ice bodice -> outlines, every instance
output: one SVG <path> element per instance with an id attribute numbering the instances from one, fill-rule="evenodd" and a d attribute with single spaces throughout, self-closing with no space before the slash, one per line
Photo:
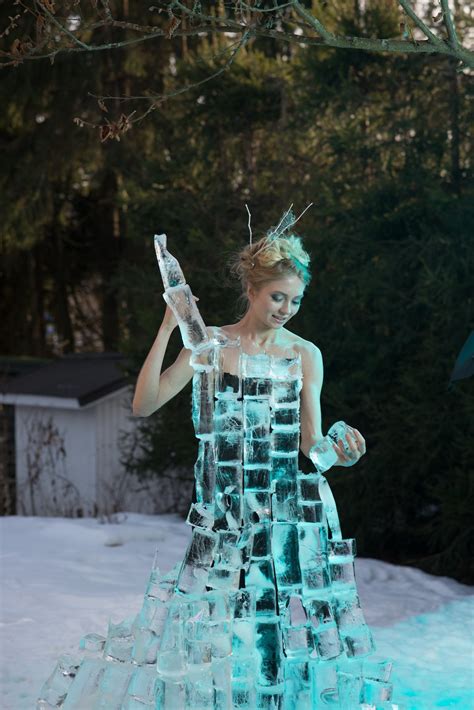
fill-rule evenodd
<path id="1" fill-rule="evenodd" d="M 286 357 L 265 354 L 251 355 L 243 352 L 238 341 L 229 342 L 224 340 L 193 357 L 192 362 L 195 372 L 193 380 L 193 420 L 199 444 L 199 450 L 195 470 L 197 500 L 214 519 L 212 528 L 234 530 L 266 520 L 293 521 L 306 518 L 298 492 L 298 457 L 300 434 L 300 393 L 302 385 L 301 355 Z"/>

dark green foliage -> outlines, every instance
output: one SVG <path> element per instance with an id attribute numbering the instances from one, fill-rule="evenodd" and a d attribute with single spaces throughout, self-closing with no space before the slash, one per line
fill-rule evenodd
<path id="1" fill-rule="evenodd" d="M 77 348 L 79 333 L 89 328 L 87 293 L 99 294 L 97 347 L 115 341 L 129 357 L 135 377 L 152 343 L 164 312 L 161 284 L 153 250 L 153 233 L 167 232 L 170 249 L 181 262 L 207 325 L 234 322 L 238 292 L 225 267 L 229 255 L 248 241 L 246 203 L 250 206 L 255 239 L 275 223 L 292 201 L 300 211 L 312 200 L 315 204 L 299 225 L 313 259 L 313 279 L 300 312 L 289 327 L 321 347 L 326 370 L 322 397 L 323 431 L 340 418 L 359 429 L 367 441 L 367 454 L 355 468 L 335 468 L 328 476 L 337 498 L 345 535 L 357 537 L 359 553 L 420 566 L 431 572 L 473 580 L 467 566 L 471 530 L 474 396 L 472 379 L 448 388 L 451 369 L 474 320 L 472 294 L 474 212 L 472 175 L 468 164 L 471 85 L 446 59 L 393 57 L 350 52 L 281 47 L 274 42 L 250 44 L 229 72 L 162 105 L 147 122 L 128 132 L 121 143 L 98 144 L 96 134 L 73 126 L 70 119 L 81 112 L 86 82 L 90 90 L 107 92 L 113 75 L 122 87 L 131 76 L 141 85 L 136 92 L 197 82 L 216 69 L 207 40 L 194 40 L 183 61 L 180 45 L 142 45 L 139 50 L 114 54 L 111 66 L 99 58 L 79 70 L 65 60 L 54 75 L 21 66 L 21 80 L 34 89 L 32 98 L 2 91 L 8 110 L 0 138 L 9 149 L 2 170 L 3 205 L 6 215 L 3 250 L 11 277 L 5 281 L 3 351 L 37 355 L 49 348 L 41 339 L 42 309 L 51 308 L 59 333 L 65 332 L 57 307 L 60 271 L 56 248 L 63 244 L 64 287 Z M 161 475 L 165 487 L 174 482 L 174 509 L 184 511 L 190 498 L 196 447 L 190 424 L 190 387 L 143 423 L 143 441 L 124 443 L 129 467 L 142 476 Z M 372 2 L 364 15 L 351 19 L 368 34 L 395 34 L 393 13 L 385 3 Z M 32 101 L 49 119 L 36 128 L 27 108 Z M 174 360 L 181 345 L 176 331 L 172 336 L 164 367 Z M 28 286 L 15 297 L 15 284 L 22 272 L 28 273 Z M 29 196 L 22 195 L 20 175 L 12 178 L 14 153 Z M 177 77 L 168 71 L 168 51 L 178 56 Z M 33 298 L 39 271 L 42 299 Z M 118 223 L 119 242 L 109 237 Z M 58 93 L 66 106 L 58 113 Z M 87 173 L 86 187 L 77 177 Z"/>

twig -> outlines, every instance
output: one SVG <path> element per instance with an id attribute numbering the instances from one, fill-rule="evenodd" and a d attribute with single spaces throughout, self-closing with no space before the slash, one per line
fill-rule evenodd
<path id="1" fill-rule="evenodd" d="M 78 37 L 59 22 L 43 3 L 41 3 L 41 10 L 60 31 L 67 36 L 76 44 L 80 47 L 85 50 L 89 50 L 92 48 L 90 46 L 82 42 Z"/>
<path id="2" fill-rule="evenodd" d="M 319 35 L 327 41 L 325 42 L 331 43 L 335 38 L 335 36 L 327 30 L 321 22 L 298 2 L 298 0 L 293 0 L 292 4 L 295 11 L 298 15 L 306 20 L 310 26 L 314 28 Z"/>
<path id="3" fill-rule="evenodd" d="M 398 0 L 399 4 L 400 4 L 407 15 L 434 45 L 438 47 L 443 44 L 442 40 L 435 35 L 427 26 L 419 16 L 415 13 L 408 0 Z"/>
<path id="4" fill-rule="evenodd" d="M 246 209 L 248 214 L 248 219 L 249 239 L 249 243 L 251 247 L 252 245 L 252 241 L 253 237 L 251 225 L 251 214 L 249 208 L 247 204 L 245 204 Z"/>
<path id="5" fill-rule="evenodd" d="M 449 5 L 448 0 L 440 0 L 441 5 L 443 14 L 443 18 L 447 31 L 450 43 L 454 47 L 459 46 L 459 41 L 454 24 L 452 14 Z"/>
<path id="6" fill-rule="evenodd" d="M 303 211 L 295 220 L 293 224 L 296 224 L 299 220 L 314 203 L 312 202 L 307 205 L 307 206 Z"/>

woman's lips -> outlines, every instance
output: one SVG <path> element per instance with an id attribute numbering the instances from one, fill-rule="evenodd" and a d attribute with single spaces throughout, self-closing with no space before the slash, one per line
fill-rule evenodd
<path id="1" fill-rule="evenodd" d="M 286 319 L 284 318 L 280 318 L 274 315 L 272 316 L 277 322 L 281 323 L 285 322 Z"/>

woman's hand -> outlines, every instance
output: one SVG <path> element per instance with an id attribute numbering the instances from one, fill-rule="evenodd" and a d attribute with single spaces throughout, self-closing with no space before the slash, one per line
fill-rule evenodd
<path id="1" fill-rule="evenodd" d="M 338 455 L 338 459 L 334 466 L 341 466 L 348 467 L 354 465 L 366 452 L 365 440 L 357 429 L 350 427 L 349 431 L 346 435 L 346 441 L 350 449 L 350 453 L 346 453 L 343 440 L 339 440 L 337 444 L 333 443 L 333 447 Z"/>
<path id="2" fill-rule="evenodd" d="M 170 332 L 174 330 L 178 324 L 178 322 L 172 310 L 168 304 L 166 308 L 162 323 L 162 327 Z"/>
<path id="3" fill-rule="evenodd" d="M 178 326 L 178 322 L 172 310 L 168 304 L 163 318 L 162 327 L 171 332 Z M 196 302 L 200 299 L 194 296 L 193 297 Z"/>

